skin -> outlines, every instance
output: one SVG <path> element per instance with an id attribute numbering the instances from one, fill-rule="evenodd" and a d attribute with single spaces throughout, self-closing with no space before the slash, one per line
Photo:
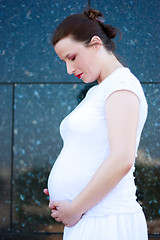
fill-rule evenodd
<path id="1" fill-rule="evenodd" d="M 97 80 L 99 84 L 100 83 L 108 76 L 114 71 L 118 68 L 122 66 L 116 58 L 111 52 L 109 52 L 103 47 L 101 39 L 97 36 L 94 36 L 91 40 L 90 44 L 88 46 L 81 42 L 77 42 L 72 39 L 71 37 L 67 37 L 59 41 L 55 46 L 55 51 L 60 58 L 60 59 L 66 63 L 66 66 L 68 74 L 74 74 L 75 76 L 82 73 L 82 78 L 83 82 L 87 83 L 91 83 Z"/>
<path id="2" fill-rule="evenodd" d="M 139 115 L 139 102 L 138 98 L 133 92 L 122 90 L 113 93 L 106 101 L 105 105 L 107 125 L 108 127 L 108 136 L 110 148 L 110 154 L 104 161 L 92 178 L 91 180 L 81 193 L 71 202 L 67 201 L 56 201 L 48 203 L 51 210 L 51 215 L 56 221 L 64 223 L 65 226 L 72 227 L 79 221 L 85 212 L 94 206 L 104 198 L 121 180 L 129 171 L 133 164 L 135 157 L 136 138 Z M 99 37 L 95 36 L 91 39 L 90 47 L 85 46 L 83 43 L 74 41 L 71 37 L 64 38 L 57 43 L 55 47 L 55 50 L 58 55 L 66 64 L 68 74 L 74 74 L 75 76 L 82 73 L 81 78 L 85 83 L 90 83 L 97 80 L 99 84 L 116 69 L 122 66 L 113 54 L 105 49 Z M 44 189 L 44 193 L 48 196 L 48 189 Z"/>

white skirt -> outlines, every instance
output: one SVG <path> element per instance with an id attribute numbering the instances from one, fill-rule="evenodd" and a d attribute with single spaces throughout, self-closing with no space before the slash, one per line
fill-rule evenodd
<path id="1" fill-rule="evenodd" d="M 148 240 L 147 227 L 146 222 L 143 211 L 139 211 L 138 213 L 122 214 L 116 214 L 104 216 L 86 216 L 84 215 L 78 223 L 74 226 L 70 228 L 69 227 L 65 227 L 64 229 L 64 233 L 63 240 Z"/>

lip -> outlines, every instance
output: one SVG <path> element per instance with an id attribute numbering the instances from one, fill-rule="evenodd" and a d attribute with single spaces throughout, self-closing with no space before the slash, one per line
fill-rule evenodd
<path id="1" fill-rule="evenodd" d="M 78 77 L 80 80 L 82 77 L 83 73 L 79 73 L 81 74 L 77 74 L 76 77 Z"/>

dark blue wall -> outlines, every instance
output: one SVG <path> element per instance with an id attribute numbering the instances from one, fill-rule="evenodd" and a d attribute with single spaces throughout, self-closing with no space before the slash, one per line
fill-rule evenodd
<path id="1" fill-rule="evenodd" d="M 59 134 L 59 125 L 61 121 L 78 103 L 84 95 L 85 87 L 79 80 L 67 75 L 64 64 L 59 61 L 50 42 L 52 34 L 57 25 L 67 16 L 73 13 L 81 12 L 90 3 L 93 8 L 97 8 L 104 13 L 107 23 L 114 25 L 122 31 L 122 40 L 117 43 L 117 54 L 121 56 L 122 60 L 140 80 L 148 101 L 149 109 L 149 115 L 143 132 L 137 160 L 136 180 L 138 201 L 142 204 L 146 215 L 150 234 L 160 233 L 160 205 L 159 187 L 160 177 L 159 144 L 159 109 L 160 75 L 158 58 L 160 50 L 159 41 L 159 17 L 160 3 L 156 0 L 133 1 L 129 0 L 116 0 L 111 2 L 103 0 L 82 1 L 26 0 L 22 1 L 18 0 L 0 0 L 0 188 L 0 239 L 60 239 L 63 226 L 54 222 L 50 217 L 50 212 L 48 208 L 48 201 L 42 192 L 47 183 L 49 171 L 60 151 L 62 144 Z"/>

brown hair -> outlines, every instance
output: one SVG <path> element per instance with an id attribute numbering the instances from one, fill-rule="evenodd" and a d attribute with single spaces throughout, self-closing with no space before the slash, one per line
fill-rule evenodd
<path id="1" fill-rule="evenodd" d="M 79 42 L 84 42 L 86 45 L 89 44 L 93 36 L 99 36 L 107 50 L 111 51 L 112 53 L 115 49 L 115 43 L 111 40 L 116 37 L 118 32 L 121 35 L 120 31 L 116 28 L 111 26 L 112 25 L 104 24 L 103 21 L 103 14 L 97 10 L 90 8 L 86 8 L 82 14 L 74 14 L 69 16 L 61 22 L 54 33 L 54 35 L 52 41 L 52 45 L 54 46 L 62 39 L 68 36 L 70 36 L 75 40 Z"/>

